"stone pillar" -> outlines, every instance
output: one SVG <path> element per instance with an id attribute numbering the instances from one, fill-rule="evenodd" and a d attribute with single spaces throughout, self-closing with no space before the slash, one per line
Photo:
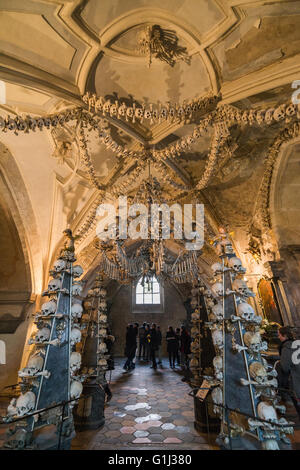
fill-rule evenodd
<path id="1" fill-rule="evenodd" d="M 294 300 L 293 290 L 298 288 L 300 295 L 300 270 L 298 277 L 298 286 L 295 286 L 291 279 L 290 267 L 285 258 L 278 261 L 270 261 L 264 264 L 264 266 L 270 279 L 273 283 L 277 298 L 280 310 L 284 325 L 296 326 L 300 326 L 300 319 L 297 314 L 297 309 Z M 299 298 L 299 308 L 300 306 L 300 296 Z"/>

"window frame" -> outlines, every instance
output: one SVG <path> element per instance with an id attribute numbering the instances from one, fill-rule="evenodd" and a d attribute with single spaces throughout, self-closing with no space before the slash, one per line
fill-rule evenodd
<path id="1" fill-rule="evenodd" d="M 132 283 L 132 313 L 142 313 L 146 312 L 153 313 L 163 313 L 164 311 L 164 291 L 163 284 L 161 280 L 156 279 L 159 285 L 160 303 L 158 304 L 153 304 L 155 303 L 148 304 L 144 303 L 139 305 L 136 301 L 136 297 L 137 291 L 136 293 L 137 286 L 140 280 L 141 280 L 141 276 L 137 281 Z M 143 295 L 145 295 L 144 292 Z M 152 295 L 153 297 L 153 292 Z"/>

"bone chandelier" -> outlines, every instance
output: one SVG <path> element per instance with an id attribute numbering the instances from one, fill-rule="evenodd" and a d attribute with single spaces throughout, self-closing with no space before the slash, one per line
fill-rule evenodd
<path id="1" fill-rule="evenodd" d="M 157 179 L 151 176 L 149 167 L 149 176 L 148 181 L 143 181 L 133 200 L 134 203 L 146 203 L 148 210 L 147 223 L 145 224 L 145 219 L 140 223 L 139 216 L 129 217 L 129 222 L 135 220 L 140 226 L 140 233 L 147 231 L 147 238 L 143 237 L 141 243 L 131 256 L 127 255 L 125 249 L 125 240 L 121 239 L 119 231 L 117 227 L 116 239 L 112 240 L 96 242 L 96 246 L 101 250 L 102 255 L 100 263 L 100 269 L 111 279 L 115 279 L 122 283 L 128 283 L 132 280 L 142 277 L 142 284 L 150 282 L 153 276 L 159 279 L 163 279 L 168 278 L 175 282 L 180 283 L 190 282 L 198 276 L 197 253 L 195 250 L 179 254 L 176 260 L 171 262 L 167 260 L 164 234 L 169 230 L 174 234 L 174 222 L 171 231 L 164 219 L 157 214 L 155 219 L 151 213 L 151 205 L 154 204 L 162 205 L 162 189 Z M 156 225 L 157 229 L 156 236 L 151 238 L 152 234 L 151 229 Z"/>

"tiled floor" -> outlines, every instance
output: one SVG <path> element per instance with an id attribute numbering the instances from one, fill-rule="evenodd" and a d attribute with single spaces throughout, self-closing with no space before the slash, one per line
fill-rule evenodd
<path id="1" fill-rule="evenodd" d="M 136 369 L 130 372 L 125 372 L 122 367 L 123 362 L 117 361 L 116 368 L 112 373 L 111 389 L 114 396 L 105 409 L 106 422 L 104 427 L 98 431 L 90 431 L 78 432 L 72 443 L 72 449 L 163 449 L 167 450 L 174 449 L 217 449 L 214 435 L 199 434 L 194 428 L 194 411 L 193 398 L 187 394 L 192 390 L 187 384 L 181 381 L 182 376 L 179 370 L 174 371 L 169 368 L 166 361 L 156 370 L 151 369 L 149 363 L 137 361 Z"/>

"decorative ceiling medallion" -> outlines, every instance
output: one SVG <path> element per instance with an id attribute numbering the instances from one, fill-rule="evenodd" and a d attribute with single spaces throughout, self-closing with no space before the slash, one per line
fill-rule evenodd
<path id="1" fill-rule="evenodd" d="M 155 25 L 151 26 L 147 26 L 138 36 L 138 51 L 143 55 L 148 56 L 148 66 L 151 66 L 153 56 L 158 59 L 169 64 L 172 68 L 178 60 L 182 60 L 189 64 L 190 64 L 190 57 L 188 56 L 186 48 L 178 45 L 178 38 L 173 30 L 162 29 L 159 25 Z"/>

